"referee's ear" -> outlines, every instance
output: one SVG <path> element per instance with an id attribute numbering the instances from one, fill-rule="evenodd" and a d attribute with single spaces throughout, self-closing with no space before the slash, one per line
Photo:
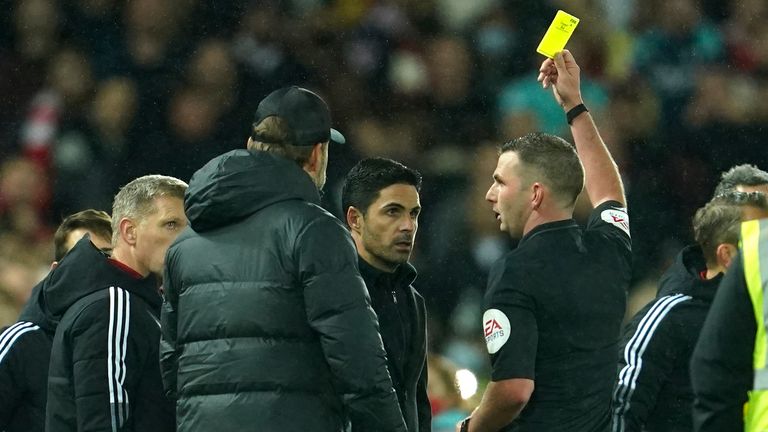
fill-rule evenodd
<path id="1" fill-rule="evenodd" d="M 538 210 L 542 204 L 544 199 L 544 186 L 538 182 L 534 182 L 531 187 L 532 189 L 531 204 L 532 210 Z"/>

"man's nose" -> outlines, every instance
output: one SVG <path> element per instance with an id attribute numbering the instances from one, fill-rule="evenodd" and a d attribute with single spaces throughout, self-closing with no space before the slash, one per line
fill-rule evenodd
<path id="1" fill-rule="evenodd" d="M 403 221 L 400 226 L 400 230 L 410 232 L 414 231 L 417 225 L 417 220 L 414 218 L 410 216 L 406 215 Z"/>
<path id="2" fill-rule="evenodd" d="M 490 202 L 495 202 L 496 200 L 495 188 L 494 186 L 496 185 L 491 185 L 486 194 L 485 199 Z"/>

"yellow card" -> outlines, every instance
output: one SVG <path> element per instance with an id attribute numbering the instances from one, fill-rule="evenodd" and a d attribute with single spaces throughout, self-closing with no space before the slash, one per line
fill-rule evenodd
<path id="1" fill-rule="evenodd" d="M 578 18 L 567 13 L 559 9 L 554 19 L 537 48 L 537 52 L 552 59 L 556 53 L 564 49 L 567 42 L 577 26 L 579 22 Z"/>

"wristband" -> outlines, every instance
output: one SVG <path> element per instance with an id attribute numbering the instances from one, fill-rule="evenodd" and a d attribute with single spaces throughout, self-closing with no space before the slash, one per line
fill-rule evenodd
<path id="1" fill-rule="evenodd" d="M 471 417 L 466 417 L 462 422 L 460 428 L 460 432 L 468 432 L 469 430 L 469 425 Z"/>
<path id="2" fill-rule="evenodd" d="M 589 112 L 589 111 L 582 102 L 581 104 L 577 105 L 569 110 L 566 114 L 567 122 L 571 126 L 573 121 L 577 116 L 585 112 Z"/>

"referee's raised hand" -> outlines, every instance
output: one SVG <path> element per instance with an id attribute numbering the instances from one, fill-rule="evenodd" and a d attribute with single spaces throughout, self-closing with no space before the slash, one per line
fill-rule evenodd
<path id="1" fill-rule="evenodd" d="M 546 59 L 542 64 L 539 70 L 538 81 L 542 83 L 543 88 L 551 87 L 555 98 L 566 113 L 566 118 L 571 127 L 571 132 L 581 161 L 584 167 L 585 177 L 585 189 L 590 199 L 591 204 L 595 207 L 606 201 L 615 201 L 626 206 L 626 201 L 622 181 L 617 167 L 602 139 L 596 127 L 588 110 L 584 105 L 580 90 L 580 69 L 573 56 L 567 49 L 555 54 L 554 59 Z"/>
<path id="2" fill-rule="evenodd" d="M 566 112 L 579 104 L 583 103 L 580 91 L 580 69 L 573 56 L 568 50 L 564 50 L 556 53 L 554 59 L 546 59 L 542 64 L 539 71 L 538 81 L 542 83 L 543 88 L 549 88 L 551 85 L 554 96 L 559 104 Z"/>

